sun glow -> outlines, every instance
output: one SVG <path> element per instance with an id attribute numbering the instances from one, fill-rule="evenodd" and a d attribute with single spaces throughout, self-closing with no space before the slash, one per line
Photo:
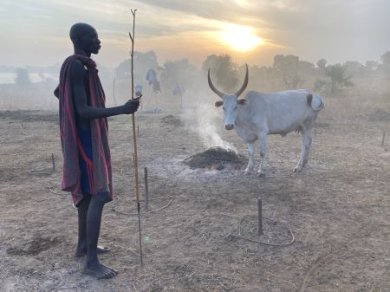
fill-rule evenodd
<path id="1" fill-rule="evenodd" d="M 227 45 L 232 49 L 241 52 L 246 52 L 250 51 L 254 49 L 258 46 L 262 44 L 262 39 L 256 35 L 251 27 L 237 25 L 231 24 L 227 24 L 219 34 L 222 42 Z"/>

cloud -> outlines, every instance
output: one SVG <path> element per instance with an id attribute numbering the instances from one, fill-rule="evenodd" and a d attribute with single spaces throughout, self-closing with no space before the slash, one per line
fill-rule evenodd
<path id="1" fill-rule="evenodd" d="M 33 39 L 42 43 L 41 52 L 45 55 L 45 41 L 58 42 L 58 37 L 68 41 L 68 29 L 75 22 L 81 21 L 90 23 L 96 27 L 101 38 L 109 43 L 117 46 L 128 41 L 128 32 L 131 27 L 130 9 L 138 9 L 136 27 L 137 38 L 139 46 L 157 51 L 162 47 L 167 55 L 170 49 L 178 54 L 177 42 L 182 50 L 183 44 L 182 39 L 188 41 L 187 47 L 199 58 L 201 54 L 220 52 L 215 34 L 229 23 L 251 27 L 258 36 L 268 41 L 259 53 L 270 50 L 274 53 L 293 54 L 315 61 L 324 56 L 329 62 L 350 57 L 364 59 L 382 53 L 390 47 L 387 31 L 390 23 L 387 13 L 390 9 L 390 0 L 356 0 L 352 1 L 336 0 L 196 0 L 189 1 L 177 0 L 91 0 L 87 1 L 73 0 L 3 0 L 0 9 L 0 23 L 2 27 L 0 34 L 3 43 L 14 42 L 16 37 L 21 38 L 16 44 L 15 50 L 24 50 Z M 196 51 L 197 47 L 203 51 Z M 46 43 L 47 48 L 51 43 Z"/>

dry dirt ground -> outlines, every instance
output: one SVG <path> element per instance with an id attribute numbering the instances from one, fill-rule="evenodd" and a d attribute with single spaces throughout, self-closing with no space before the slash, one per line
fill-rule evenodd
<path id="1" fill-rule="evenodd" d="M 300 149 L 300 137 L 295 132 L 283 138 L 279 136 L 270 136 L 268 172 L 266 177 L 244 176 L 242 170 L 226 167 L 220 170 L 192 169 L 181 162 L 188 157 L 206 150 L 196 134 L 188 130 L 181 121 L 179 111 L 137 114 L 137 129 L 140 193 L 144 193 L 144 167 L 148 169 L 149 206 L 147 212 L 142 201 L 142 227 L 143 267 L 140 264 L 132 155 L 131 119 L 125 116 L 110 118 L 110 136 L 116 198 L 105 207 L 100 244 L 110 247 L 112 251 L 100 258 L 104 263 L 118 270 L 120 275 L 113 279 L 99 281 L 81 274 L 83 262 L 73 257 L 77 231 L 76 209 L 72 207 L 69 195 L 59 190 L 62 160 L 59 141 L 56 112 L 25 111 L 0 113 L 0 291 L 390 291 L 390 130 L 389 103 L 381 102 L 376 104 L 344 98 L 327 98 L 325 108 L 317 121 L 309 166 L 302 173 L 292 174 Z M 240 154 L 246 155 L 246 147 L 233 132 L 223 132 L 224 138 L 236 146 Z M 263 205 L 263 223 L 264 235 L 257 237 L 257 202 L 260 197 Z M 382 146 L 383 130 L 386 135 Z"/>

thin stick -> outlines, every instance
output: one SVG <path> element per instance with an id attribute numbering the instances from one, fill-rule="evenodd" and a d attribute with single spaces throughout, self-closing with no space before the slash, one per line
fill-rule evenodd
<path id="1" fill-rule="evenodd" d="M 141 267 L 143 264 L 142 242 L 141 225 L 141 215 L 139 195 L 139 189 L 138 166 L 137 147 L 136 136 L 135 113 L 133 113 L 132 116 L 133 144 L 134 152 L 134 156 L 135 180 L 135 189 L 137 205 L 138 219 L 139 239 L 140 259 Z M 129 31 L 129 36 L 131 40 L 132 44 L 131 51 L 131 95 L 134 100 L 134 56 L 135 34 L 135 17 L 136 9 L 130 9 L 133 17 L 133 28 L 132 35 Z"/>
<path id="2" fill-rule="evenodd" d="M 114 76 L 113 83 L 113 97 L 114 105 L 117 106 L 116 98 L 115 93 L 116 95 L 116 79 Z"/>
<path id="3" fill-rule="evenodd" d="M 148 182 L 148 171 L 146 166 L 144 169 L 144 173 L 145 189 L 145 210 L 148 210 L 149 203 L 149 199 Z"/>
<path id="4" fill-rule="evenodd" d="M 280 243 L 282 244 L 276 243 L 264 242 L 249 238 L 245 237 L 241 235 L 241 226 L 243 219 L 239 222 L 238 231 L 238 235 L 234 235 L 232 234 L 230 235 L 241 239 L 243 239 L 252 242 L 264 245 L 272 246 L 276 246 L 283 247 L 288 246 L 294 243 L 295 241 L 295 237 L 292 231 L 288 225 L 286 224 L 289 234 L 290 232 L 291 240 L 287 243 Z M 270 221 L 274 223 L 276 223 L 277 222 L 272 219 L 268 218 L 264 216 L 262 218 Z"/>
<path id="5" fill-rule="evenodd" d="M 263 235 L 263 231 L 262 214 L 262 201 L 259 197 L 258 202 L 258 236 L 259 236 Z"/>
<path id="6" fill-rule="evenodd" d="M 52 152 L 52 170 L 54 173 L 56 169 L 55 162 L 54 154 Z"/>

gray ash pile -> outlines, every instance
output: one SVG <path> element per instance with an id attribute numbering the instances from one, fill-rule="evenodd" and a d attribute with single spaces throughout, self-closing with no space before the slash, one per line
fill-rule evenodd
<path id="1" fill-rule="evenodd" d="M 183 163 L 187 165 L 192 169 L 204 168 L 209 169 L 222 170 L 226 168 L 229 169 L 241 169 L 247 162 L 247 158 L 231 150 L 226 149 L 219 147 L 211 147 L 205 151 L 191 156 L 185 159 Z"/>

